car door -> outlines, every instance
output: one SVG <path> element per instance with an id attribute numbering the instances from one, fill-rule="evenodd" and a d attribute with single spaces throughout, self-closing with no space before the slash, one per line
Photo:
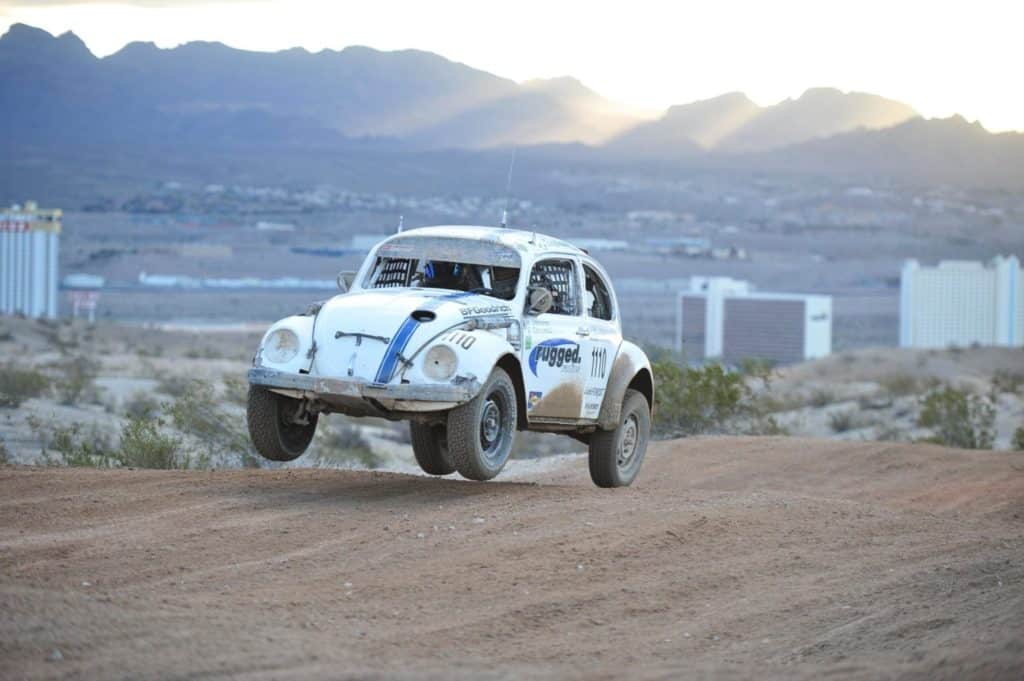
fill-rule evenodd
<path id="1" fill-rule="evenodd" d="M 584 260 L 582 264 L 584 313 L 581 341 L 582 369 L 584 381 L 583 401 L 580 416 L 584 419 L 594 419 L 598 417 L 611 372 L 622 338 L 617 306 L 606 276 L 595 265 Z"/>
<path id="2" fill-rule="evenodd" d="M 578 260 L 570 256 L 545 258 L 537 261 L 531 269 L 529 287 L 545 287 L 552 293 L 553 303 L 548 312 L 534 316 L 527 310 L 524 323 L 524 382 L 527 398 L 527 415 L 530 420 L 575 420 L 579 418 L 583 401 L 584 379 L 582 371 L 583 356 L 580 343 L 582 336 L 578 335 L 584 327 Z"/>

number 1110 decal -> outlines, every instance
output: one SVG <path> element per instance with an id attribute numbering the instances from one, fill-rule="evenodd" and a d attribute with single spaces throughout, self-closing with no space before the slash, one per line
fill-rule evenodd
<path id="1" fill-rule="evenodd" d="M 604 378 L 606 374 L 607 364 L 607 348 L 594 347 L 591 353 L 591 378 Z"/>

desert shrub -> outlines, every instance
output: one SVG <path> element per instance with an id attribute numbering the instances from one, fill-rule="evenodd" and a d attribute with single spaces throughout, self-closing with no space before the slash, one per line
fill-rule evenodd
<path id="1" fill-rule="evenodd" d="M 120 446 L 116 454 L 119 465 L 130 467 L 160 469 L 182 469 L 190 467 L 188 458 L 179 454 L 180 440 L 161 432 L 162 421 L 150 418 L 130 418 L 123 426 L 120 438 Z"/>
<path id="2" fill-rule="evenodd" d="M 806 402 L 809 407 L 821 408 L 830 405 L 836 401 L 836 396 L 830 391 L 819 388 L 812 391 L 808 397 Z"/>
<path id="3" fill-rule="evenodd" d="M 918 425 L 932 429 L 934 436 L 931 440 L 944 445 L 970 449 L 992 449 L 995 433 L 994 427 L 996 411 L 991 399 L 947 385 L 931 392 L 922 399 Z"/>
<path id="4" fill-rule="evenodd" d="M 729 371 L 714 363 L 700 368 L 684 367 L 669 358 L 653 362 L 655 381 L 656 417 L 655 426 L 656 432 L 683 435 L 706 433 L 729 433 L 774 434 L 781 433 L 781 429 L 772 417 L 766 415 L 743 374 Z"/>
<path id="5" fill-rule="evenodd" d="M 828 422 L 832 431 L 836 433 L 844 433 L 857 427 L 856 416 L 856 412 L 851 409 L 846 410 L 835 411 L 828 414 Z"/>
<path id="6" fill-rule="evenodd" d="M 74 422 L 68 425 L 59 425 L 51 427 L 38 419 L 30 418 L 28 423 L 33 431 L 42 441 L 42 460 L 46 463 L 77 467 L 109 468 L 119 465 L 119 458 L 109 436 L 94 425 L 87 428 L 84 423 Z M 55 459 L 53 453 L 57 455 Z"/>
<path id="7" fill-rule="evenodd" d="M 195 381 L 194 379 L 176 375 L 160 375 L 158 379 L 156 390 L 159 392 L 174 398 L 179 398 L 185 396 L 189 391 Z"/>
<path id="8" fill-rule="evenodd" d="M 338 425 L 327 423 L 321 419 L 316 437 L 315 458 L 320 465 L 360 465 L 371 469 L 379 467 L 382 462 L 381 458 L 374 453 L 369 443 L 363 436 L 359 428 L 346 423 Z"/>
<path id="9" fill-rule="evenodd" d="M 992 380 L 993 390 L 999 393 L 1019 394 L 1024 386 L 1024 372 L 1020 372 L 1008 370 L 997 370 L 994 374 Z"/>
<path id="10" fill-rule="evenodd" d="M 98 363 L 84 356 L 79 356 L 61 363 L 58 367 L 61 376 L 53 382 L 59 403 L 66 406 L 76 405 L 84 399 L 94 401 L 99 397 L 95 384 L 95 380 L 99 367 Z"/>
<path id="11" fill-rule="evenodd" d="M 242 406 L 247 406 L 249 385 L 247 380 L 243 375 L 231 374 L 225 374 L 222 379 L 224 386 L 224 391 L 225 399 L 235 404 Z"/>
<path id="12" fill-rule="evenodd" d="M 896 373 L 882 377 L 879 382 L 884 391 L 891 396 L 902 396 L 918 394 L 922 391 L 922 386 L 920 381 L 912 375 L 904 373 Z"/>
<path id="13" fill-rule="evenodd" d="M 184 357 L 191 359 L 221 359 L 224 357 L 216 348 L 190 348 L 184 352 Z"/>
<path id="14" fill-rule="evenodd" d="M 245 421 L 226 412 L 212 385 L 204 381 L 194 380 L 186 385 L 182 394 L 164 408 L 175 428 L 191 436 L 200 443 L 200 456 L 210 460 L 223 453 L 239 455 L 245 467 L 259 467 L 259 459 L 252 450 Z"/>
<path id="15" fill-rule="evenodd" d="M 875 431 L 874 439 L 878 441 L 900 441 L 904 439 L 904 433 L 897 426 L 891 425 L 883 425 Z"/>
<path id="16" fill-rule="evenodd" d="M 14 340 L 14 335 L 9 331 L 0 331 L 0 343 L 13 342 Z"/>
<path id="17" fill-rule="evenodd" d="M 10 454 L 3 440 L 0 440 L 0 465 L 7 464 L 10 458 Z"/>
<path id="18" fill-rule="evenodd" d="M 1015 430 L 1011 441 L 1011 445 L 1014 450 L 1024 451 L 1024 425 Z"/>
<path id="19" fill-rule="evenodd" d="M 127 417 L 135 419 L 147 419 L 152 418 L 158 413 L 160 406 L 159 402 L 147 393 L 142 391 L 137 391 L 127 398 L 123 405 L 123 412 Z"/>
<path id="20" fill-rule="evenodd" d="M 47 463 L 76 467 L 108 468 L 115 467 L 127 467 L 161 469 L 189 468 L 189 459 L 178 453 L 178 440 L 161 432 L 162 422 L 154 419 L 130 419 L 122 426 L 119 445 L 115 448 L 111 438 L 94 424 L 87 426 L 81 422 L 52 426 L 38 419 L 30 418 L 29 425 L 42 442 L 42 460 Z"/>
<path id="21" fill-rule="evenodd" d="M 35 370 L 18 369 L 10 365 L 0 366 L 0 408 L 16 408 L 29 399 L 41 397 L 48 391 L 50 383 L 46 376 Z"/>

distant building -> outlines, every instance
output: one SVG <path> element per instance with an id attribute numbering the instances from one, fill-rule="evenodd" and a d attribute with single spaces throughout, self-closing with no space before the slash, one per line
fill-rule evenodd
<path id="1" fill-rule="evenodd" d="M 902 347 L 939 348 L 977 344 L 989 346 L 1024 346 L 1024 287 L 1019 260 L 1015 256 L 997 257 L 987 264 L 975 261 L 942 261 L 935 267 L 923 267 L 915 260 L 906 261 L 901 272 L 900 306 L 900 343 Z"/>
<path id="2" fill-rule="evenodd" d="M 676 348 L 692 361 L 719 359 L 725 363 L 735 365 L 746 359 L 768 360 L 778 364 L 788 364 L 831 354 L 832 300 L 830 296 L 756 292 L 748 282 L 724 277 L 693 277 L 688 290 L 679 293 L 676 312 Z"/>
<path id="3" fill-rule="evenodd" d="M 0 209 L 0 314 L 8 315 L 21 314 L 30 318 L 57 318 L 58 255 L 62 210 L 40 210 L 34 202 L 28 202 L 23 206 L 15 205 L 8 209 Z"/>

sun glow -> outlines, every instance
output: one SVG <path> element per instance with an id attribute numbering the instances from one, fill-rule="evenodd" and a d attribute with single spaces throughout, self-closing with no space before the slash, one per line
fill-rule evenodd
<path id="1" fill-rule="evenodd" d="M 325 0 L 254 0 L 218 1 L 125 0 L 118 2 L 0 0 L 0 29 L 19 21 L 59 33 L 72 29 L 100 56 L 110 54 L 132 40 L 152 41 L 163 48 L 194 40 L 218 41 L 243 49 L 278 50 L 299 46 L 312 51 L 361 44 L 385 50 L 420 48 L 515 80 L 572 75 L 605 96 L 650 111 L 731 91 L 743 91 L 760 104 L 771 104 L 818 85 L 870 92 L 907 102 L 929 117 L 961 114 L 993 130 L 1024 129 L 1024 99 L 1016 88 L 1024 53 L 1017 31 L 1024 22 L 1024 3 L 986 0 L 971 3 L 932 1 L 833 3 L 792 0 L 769 3 L 733 0 L 716 3 L 671 3 L 637 0 L 626 5 L 528 0 L 504 5 L 456 0 L 344 3 Z"/>

